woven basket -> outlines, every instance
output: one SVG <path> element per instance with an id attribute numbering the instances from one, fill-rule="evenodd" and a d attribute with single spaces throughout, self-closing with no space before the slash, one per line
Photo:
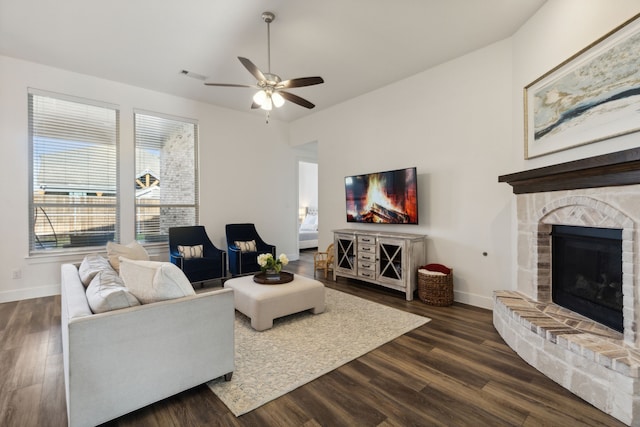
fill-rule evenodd
<path id="1" fill-rule="evenodd" d="M 454 295 L 453 290 L 453 268 L 448 275 L 435 275 L 418 272 L 418 295 L 421 301 L 434 306 L 448 306 L 453 304 Z"/>

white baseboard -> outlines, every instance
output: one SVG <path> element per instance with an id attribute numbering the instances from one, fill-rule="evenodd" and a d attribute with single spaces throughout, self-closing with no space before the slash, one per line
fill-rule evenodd
<path id="1" fill-rule="evenodd" d="M 454 289 L 454 301 L 478 307 L 484 308 L 489 310 L 493 310 L 493 298 L 475 294 L 465 292 L 455 291 Z"/>
<path id="2" fill-rule="evenodd" d="M 28 288 L 16 290 L 4 291 L 0 292 L 0 303 L 43 297 L 61 294 L 61 288 L 59 283 L 55 285 L 51 285 L 32 288 Z"/>

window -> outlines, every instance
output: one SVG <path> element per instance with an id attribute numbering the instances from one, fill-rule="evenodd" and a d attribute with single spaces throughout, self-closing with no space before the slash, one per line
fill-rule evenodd
<path id="1" fill-rule="evenodd" d="M 98 246 L 116 238 L 118 230 L 117 181 L 117 157 L 119 114 L 116 108 L 105 104 L 29 90 L 29 130 L 31 163 L 30 234 L 30 253 L 34 254 L 70 248 Z"/>
<path id="2" fill-rule="evenodd" d="M 198 223 L 197 138 L 197 124 L 192 121 L 149 113 L 135 112 L 135 135 L 136 177 L 135 181 L 136 201 L 136 240 L 143 242 L 168 242 L 168 228 L 176 226 L 194 225 Z"/>

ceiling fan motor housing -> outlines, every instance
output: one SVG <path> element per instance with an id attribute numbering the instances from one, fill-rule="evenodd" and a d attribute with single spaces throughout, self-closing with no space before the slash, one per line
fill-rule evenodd
<path id="1" fill-rule="evenodd" d="M 267 23 L 268 24 L 274 21 L 275 19 L 275 14 L 271 12 L 267 11 L 265 11 L 264 13 L 263 11 L 262 17 L 263 21 Z"/>

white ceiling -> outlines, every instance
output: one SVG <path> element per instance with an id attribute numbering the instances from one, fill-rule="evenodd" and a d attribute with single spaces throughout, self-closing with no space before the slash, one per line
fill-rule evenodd
<path id="1" fill-rule="evenodd" d="M 250 111 L 253 89 L 204 86 L 203 81 L 180 74 L 182 69 L 205 76 L 209 81 L 221 83 L 255 84 L 255 80 L 238 60 L 238 56 L 247 57 L 263 71 L 267 72 L 267 28 L 260 15 L 267 10 L 277 14 L 271 26 L 271 71 L 284 79 L 322 75 L 325 84 L 289 90 L 317 105 L 312 111 L 290 103 L 272 113 L 273 118 L 290 121 L 358 96 L 510 36 L 541 7 L 545 0 L 157 0 L 108 0 L 99 2 L 87 0 L 0 0 L 0 54 L 189 98 L 245 112 Z"/>

